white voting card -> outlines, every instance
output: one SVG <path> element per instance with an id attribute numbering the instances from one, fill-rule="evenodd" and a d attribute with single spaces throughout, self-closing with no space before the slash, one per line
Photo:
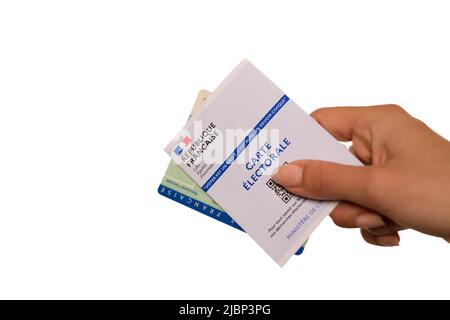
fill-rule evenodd
<path id="1" fill-rule="evenodd" d="M 275 183 L 271 178 L 271 173 L 279 166 L 295 160 L 306 159 L 324 160 L 353 165 L 362 165 L 345 147 L 337 141 L 267 77 L 248 61 L 244 59 L 206 100 L 201 110 L 192 117 L 165 149 L 175 162 L 235 220 L 280 266 L 284 265 L 325 217 L 335 208 L 337 202 L 305 199 L 294 195 Z"/>

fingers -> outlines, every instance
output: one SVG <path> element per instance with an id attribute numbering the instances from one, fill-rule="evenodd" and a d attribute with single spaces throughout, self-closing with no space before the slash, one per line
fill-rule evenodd
<path id="1" fill-rule="evenodd" d="M 397 231 L 403 230 L 401 229 L 403 228 L 398 228 L 393 226 L 385 225 L 378 227 L 373 227 L 365 228 L 368 232 L 376 236 L 384 236 L 397 233 Z"/>
<path id="2" fill-rule="evenodd" d="M 279 184 L 284 186 L 291 192 L 308 198 L 332 200 L 345 200 L 360 204 L 366 204 L 371 202 L 369 191 L 369 183 L 371 175 L 372 167 L 355 166 L 343 165 L 331 162 L 307 160 L 301 160 L 286 165 L 280 166 L 273 176 L 273 180 Z"/>
<path id="3" fill-rule="evenodd" d="M 402 108 L 396 105 L 377 105 L 379 106 L 361 107 L 335 107 L 318 109 L 311 113 L 311 117 L 313 118 L 332 135 L 339 141 L 351 141 L 355 130 L 358 128 L 365 128 L 370 130 L 372 126 L 384 120 L 388 120 L 393 115 L 401 113 L 403 115 L 407 113 Z"/>
<path id="4" fill-rule="evenodd" d="M 346 202 L 341 202 L 333 211 L 330 215 L 336 225 L 346 228 L 361 228 L 363 237 L 368 243 L 383 246 L 395 246 L 399 245 L 399 236 L 397 231 L 404 229 L 384 218 L 379 214 L 366 208 Z"/>
<path id="5" fill-rule="evenodd" d="M 372 164 L 372 156 L 370 150 L 365 146 L 361 146 L 358 148 L 358 152 L 356 151 L 354 146 L 353 145 L 348 148 L 348 149 L 350 153 L 351 153 L 359 160 L 365 165 L 369 165 Z"/>
<path id="6" fill-rule="evenodd" d="M 388 235 L 380 236 L 375 235 L 371 233 L 366 229 L 361 229 L 361 234 L 364 240 L 369 243 L 375 245 L 380 246 L 384 246 L 388 247 L 393 246 L 398 246 L 400 241 L 400 237 L 399 237 L 398 233 L 393 233 Z"/>
<path id="7" fill-rule="evenodd" d="M 375 245 L 390 246 L 398 245 L 400 239 L 397 231 L 401 228 L 391 223 L 375 212 L 362 207 L 372 208 L 377 211 L 384 211 L 385 206 L 379 204 L 386 193 L 390 194 L 395 188 L 394 184 L 386 184 L 385 171 L 378 167 L 368 166 L 364 167 L 344 165 L 325 161 L 302 160 L 280 167 L 273 177 L 274 181 L 284 186 L 291 192 L 307 198 L 329 200 L 344 200 L 361 205 L 361 207 L 345 203 L 338 206 L 330 216 L 337 225 L 344 227 L 360 227 L 363 238 L 368 242 Z M 383 162 L 373 160 L 372 140 L 374 132 L 378 132 L 386 122 L 389 130 L 383 129 L 384 135 L 378 137 L 380 141 L 391 136 L 398 114 L 404 116 L 405 112 L 400 107 L 392 105 L 364 107 L 341 107 L 320 109 L 313 112 L 311 116 L 339 141 L 353 141 L 353 147 L 356 155 L 366 164 Z"/>
<path id="8" fill-rule="evenodd" d="M 331 108 L 322 108 L 315 111 L 311 113 L 311 117 L 313 118 L 332 135 L 339 141 L 352 141 L 353 132 L 357 124 L 361 123 L 361 120 L 365 118 L 364 114 L 367 112 L 367 108 L 355 107 L 333 107 Z"/>
<path id="9" fill-rule="evenodd" d="M 346 202 L 340 202 L 330 215 L 330 216 L 335 224 L 341 227 L 346 228 L 376 228 L 386 226 L 386 224 L 381 216 L 377 213 L 365 208 Z"/>

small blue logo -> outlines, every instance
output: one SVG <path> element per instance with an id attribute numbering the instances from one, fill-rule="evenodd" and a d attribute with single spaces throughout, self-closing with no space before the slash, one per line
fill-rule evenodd
<path id="1" fill-rule="evenodd" d="M 181 146 L 176 146 L 175 150 L 174 148 L 174 153 L 179 156 L 183 151 L 183 148 L 179 147 Z"/>

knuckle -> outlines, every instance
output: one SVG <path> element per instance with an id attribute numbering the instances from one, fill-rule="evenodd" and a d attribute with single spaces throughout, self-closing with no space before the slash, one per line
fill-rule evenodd
<path id="1" fill-rule="evenodd" d="M 412 117 L 412 120 L 415 125 L 419 128 L 424 129 L 424 128 L 428 129 L 429 128 L 426 123 L 419 119 L 415 118 Z"/>
<path id="2" fill-rule="evenodd" d="M 388 119 L 395 117 L 397 120 L 397 117 L 402 117 L 409 114 L 402 107 L 396 104 L 384 104 L 386 105 L 382 105 L 378 106 L 377 110 L 381 112 L 379 114 L 389 118 Z"/>
<path id="3" fill-rule="evenodd" d="M 384 108 L 391 116 L 404 117 L 410 114 L 402 107 L 400 105 L 394 104 L 386 104 L 388 105 L 384 105 Z"/>
<path id="4" fill-rule="evenodd" d="M 388 106 L 392 111 L 400 113 L 406 113 L 406 111 L 400 106 L 396 104 L 389 104 Z"/>

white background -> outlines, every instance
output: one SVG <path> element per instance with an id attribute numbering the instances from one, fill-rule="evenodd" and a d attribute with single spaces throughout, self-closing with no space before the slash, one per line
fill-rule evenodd
<path id="1" fill-rule="evenodd" d="M 293 258 L 281 269 L 246 235 L 158 195 L 157 188 L 169 160 L 162 149 L 183 124 L 199 89 L 213 89 L 241 59 L 248 58 L 309 112 L 320 106 L 397 103 L 449 139 L 450 76 L 449 9 L 445 1 L 328 1 L 272 1 L 165 1 L 5 1 L 0 3 L 0 298 L 450 298 L 450 245 L 442 240 L 409 231 L 402 233 L 401 247 L 379 248 L 364 243 L 357 230 L 339 229 L 328 218 L 313 234 L 303 256 Z"/>

